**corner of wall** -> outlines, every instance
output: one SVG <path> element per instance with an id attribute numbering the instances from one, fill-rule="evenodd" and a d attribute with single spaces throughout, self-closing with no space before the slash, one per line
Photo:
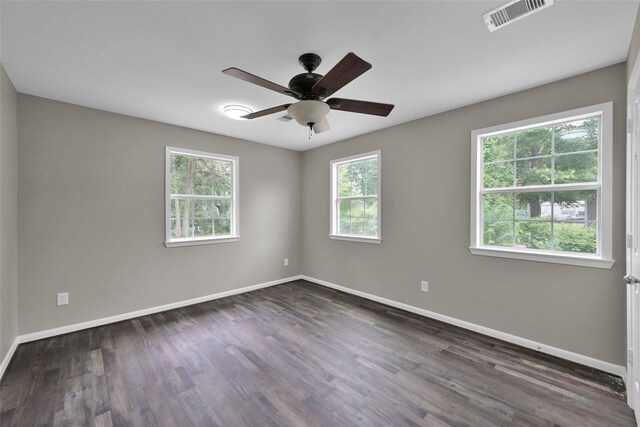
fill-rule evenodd
<path id="1" fill-rule="evenodd" d="M 17 310 L 17 206 L 17 93 L 11 80 L 0 62 L 0 378 L 17 346 L 18 327 Z"/>
<path id="2" fill-rule="evenodd" d="M 627 82 L 630 80 L 631 74 L 640 50 L 640 13 L 637 13 L 635 22 L 630 42 L 629 49 L 627 56 Z"/>

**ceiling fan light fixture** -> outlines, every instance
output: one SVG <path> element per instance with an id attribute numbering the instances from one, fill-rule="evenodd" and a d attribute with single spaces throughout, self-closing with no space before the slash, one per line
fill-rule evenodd
<path id="1" fill-rule="evenodd" d="M 350 52 L 324 75 L 312 73 L 321 62 L 321 58 L 317 55 L 312 53 L 302 54 L 298 60 L 306 71 L 293 77 L 289 82 L 288 88 L 235 67 L 226 68 L 221 72 L 230 76 L 296 99 L 294 104 L 289 103 L 242 115 L 239 118 L 254 119 L 287 110 L 288 116 L 294 119 L 301 125 L 309 129 L 309 137 L 314 133 L 321 133 L 331 130 L 326 116 L 332 109 L 356 113 L 382 116 L 387 117 L 395 105 L 358 100 L 335 98 L 324 100 L 373 67 L 372 65 Z"/>
<path id="2" fill-rule="evenodd" d="M 244 116 L 253 112 L 253 110 L 248 107 L 242 105 L 235 104 L 231 105 L 227 105 L 223 107 L 223 111 L 226 116 L 232 119 L 237 120 L 243 120 L 242 116 Z"/>
<path id="3" fill-rule="evenodd" d="M 325 102 L 314 100 L 304 100 L 293 104 L 288 107 L 287 112 L 301 125 L 307 127 L 311 124 L 317 124 L 321 122 L 330 111 L 330 107 Z"/>

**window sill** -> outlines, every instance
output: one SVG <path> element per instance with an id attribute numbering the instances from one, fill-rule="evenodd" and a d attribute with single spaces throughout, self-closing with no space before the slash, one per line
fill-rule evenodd
<path id="1" fill-rule="evenodd" d="M 515 250 L 509 250 L 496 248 L 480 247 L 469 247 L 470 252 L 475 255 L 500 257 L 531 261 L 571 265 L 596 268 L 611 269 L 615 262 L 615 260 L 585 255 L 568 255 L 556 253 L 540 253 L 531 251 Z"/>
<path id="2" fill-rule="evenodd" d="M 330 239 L 339 240 L 351 241 L 355 242 L 366 243 L 381 244 L 383 239 L 372 237 L 351 236 L 349 235 L 337 235 L 329 234 Z"/>
<path id="3" fill-rule="evenodd" d="M 203 245 L 223 243 L 228 243 L 235 242 L 239 241 L 240 237 L 238 236 L 231 237 L 209 238 L 190 239 L 178 240 L 169 241 L 164 243 L 165 247 L 169 248 L 174 247 L 192 246 L 197 245 Z"/>

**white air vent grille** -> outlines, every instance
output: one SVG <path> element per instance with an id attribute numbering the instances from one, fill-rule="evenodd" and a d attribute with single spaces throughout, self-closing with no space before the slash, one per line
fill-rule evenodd
<path id="1" fill-rule="evenodd" d="M 554 0 L 514 0 L 491 11 L 484 14 L 483 18 L 490 31 L 494 31 L 504 26 L 545 8 L 552 5 Z"/>
<path id="2" fill-rule="evenodd" d="M 281 117 L 277 118 L 277 120 L 287 122 L 291 121 L 294 118 L 288 114 Z"/>

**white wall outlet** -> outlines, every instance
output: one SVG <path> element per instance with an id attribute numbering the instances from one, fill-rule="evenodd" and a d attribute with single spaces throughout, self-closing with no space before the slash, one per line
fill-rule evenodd
<path id="1" fill-rule="evenodd" d="M 57 296 L 57 306 L 66 305 L 69 303 L 69 296 L 68 292 L 63 292 L 65 293 L 58 293 Z"/>
<path id="2" fill-rule="evenodd" d="M 289 261 L 288 258 L 285 258 L 284 261 L 284 266 L 288 266 L 289 265 Z"/>
<path id="3" fill-rule="evenodd" d="M 428 292 L 428 281 L 421 281 L 421 291 L 424 292 Z"/>

